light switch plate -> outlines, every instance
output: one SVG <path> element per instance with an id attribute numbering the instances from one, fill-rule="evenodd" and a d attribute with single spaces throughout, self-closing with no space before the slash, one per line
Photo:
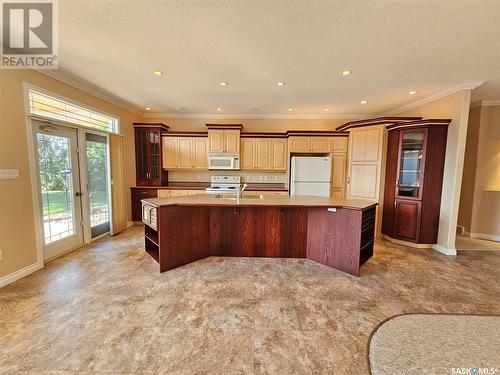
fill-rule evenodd
<path id="1" fill-rule="evenodd" d="M 335 208 L 328 208 L 328 211 L 332 212 L 336 212 L 338 210 Z"/>
<path id="2" fill-rule="evenodd" d="M 0 169 L 0 179 L 4 180 L 15 179 L 19 179 L 19 169 Z"/>
<path id="3" fill-rule="evenodd" d="M 0 261 L 4 260 L 3 259 L 3 252 L 4 251 L 0 250 Z"/>

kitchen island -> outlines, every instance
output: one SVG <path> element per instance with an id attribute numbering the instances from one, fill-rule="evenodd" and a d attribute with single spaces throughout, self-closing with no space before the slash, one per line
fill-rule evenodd
<path id="1" fill-rule="evenodd" d="M 159 264 L 160 272 L 211 256 L 258 257 L 280 257 L 307 258 L 358 277 L 360 266 L 373 255 L 373 249 L 376 203 L 358 200 L 302 196 L 284 196 L 264 197 L 256 195 L 246 195 L 241 198 L 207 195 L 194 195 L 177 197 L 144 199 L 142 212 L 145 225 L 145 249 Z"/>

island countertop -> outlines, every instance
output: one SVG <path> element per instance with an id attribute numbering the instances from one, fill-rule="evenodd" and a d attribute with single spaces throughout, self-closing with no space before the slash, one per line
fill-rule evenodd
<path id="1" fill-rule="evenodd" d="M 377 205 L 375 201 L 352 199 L 340 199 L 323 197 L 307 196 L 261 196 L 261 198 L 255 198 L 253 194 L 247 194 L 247 196 L 252 196 L 252 198 L 241 198 L 238 203 L 237 199 L 219 198 L 214 195 L 204 194 L 199 195 L 183 196 L 144 199 L 143 202 L 155 207 L 174 206 L 211 206 L 215 207 L 219 206 L 226 207 L 314 207 L 341 208 L 355 210 L 365 210 Z"/>

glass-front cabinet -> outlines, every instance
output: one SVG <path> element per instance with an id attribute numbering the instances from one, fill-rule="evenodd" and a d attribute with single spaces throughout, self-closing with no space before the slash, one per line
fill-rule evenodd
<path id="1" fill-rule="evenodd" d="M 166 184 L 166 172 L 162 167 L 162 149 L 161 134 L 169 128 L 162 124 L 152 124 L 134 123 L 135 133 L 136 161 L 136 182 L 137 186 L 161 186 Z"/>
<path id="2" fill-rule="evenodd" d="M 421 182 L 426 132 L 425 130 L 419 130 L 417 131 L 411 131 L 401 132 L 400 138 L 399 157 L 397 188 L 397 196 L 404 197 L 419 198 L 421 190 Z"/>
<path id="3" fill-rule="evenodd" d="M 388 142 L 382 228 L 382 233 L 391 238 L 410 242 L 431 244 L 436 243 L 439 224 L 440 205 L 444 164 L 446 148 L 447 130 L 450 120 L 420 120 L 396 125 L 388 126 Z"/>

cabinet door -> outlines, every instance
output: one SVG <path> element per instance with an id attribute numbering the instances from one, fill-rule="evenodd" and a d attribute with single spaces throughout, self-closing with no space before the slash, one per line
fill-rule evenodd
<path id="1" fill-rule="evenodd" d="M 168 169 L 175 169 L 177 166 L 177 143 L 178 137 L 162 137 L 163 159 L 163 168 Z"/>
<path id="2" fill-rule="evenodd" d="M 151 185 L 161 185 L 162 166 L 161 137 L 160 131 L 156 130 L 148 130 L 148 148 L 149 170 L 148 178 Z"/>
<path id="3" fill-rule="evenodd" d="M 241 169 L 253 169 L 255 166 L 255 139 L 251 138 L 241 138 Z"/>
<path id="4" fill-rule="evenodd" d="M 207 149 L 208 139 L 204 137 L 194 137 L 192 140 L 192 149 L 193 151 L 192 160 L 194 168 L 201 169 L 208 169 L 208 151 Z"/>
<path id="5" fill-rule="evenodd" d="M 394 231 L 396 238 L 418 242 L 418 236 L 420 224 L 420 202 L 414 201 L 407 201 L 397 200 L 395 203 L 395 229 Z"/>
<path id="6" fill-rule="evenodd" d="M 141 189 L 133 188 L 131 191 L 131 195 L 132 221 L 142 221 L 142 204 L 141 200 L 144 199 L 153 198 L 157 197 L 157 189 L 145 188 Z"/>
<path id="7" fill-rule="evenodd" d="M 240 149 L 240 131 L 238 130 L 224 130 L 224 142 L 225 146 L 223 151 L 229 153 L 239 153 Z"/>
<path id="8" fill-rule="evenodd" d="M 225 151 L 224 148 L 224 131 L 222 130 L 209 130 L 208 135 L 209 148 L 209 152 L 216 152 L 221 153 Z"/>
<path id="9" fill-rule="evenodd" d="M 287 141 L 284 139 L 272 139 L 272 170 L 281 170 L 286 171 L 287 167 Z"/>
<path id="10" fill-rule="evenodd" d="M 396 183 L 396 197 L 402 197 L 414 198 L 416 199 L 421 198 L 422 189 L 423 165 L 425 161 L 424 149 L 427 131 L 425 130 L 418 130 L 402 131 L 400 136 L 399 147 L 398 173 Z"/>
<path id="11" fill-rule="evenodd" d="M 137 185 L 145 185 L 148 177 L 148 163 L 147 140 L 147 136 L 148 134 L 147 129 L 143 129 L 137 128 L 135 131 L 135 138 L 136 160 L 136 171 Z"/>
<path id="12" fill-rule="evenodd" d="M 178 137 L 177 158 L 177 167 L 180 168 L 187 169 L 191 168 L 193 164 L 191 159 L 192 153 L 191 144 L 192 146 L 192 139 L 187 137 Z"/>
<path id="13" fill-rule="evenodd" d="M 345 184 L 346 158 L 346 154 L 332 154 L 332 171 L 331 192 L 332 197 L 339 198 L 343 198 L 345 189 Z"/>
<path id="14" fill-rule="evenodd" d="M 332 151 L 335 152 L 346 152 L 347 150 L 347 143 L 348 137 L 340 137 L 336 136 L 338 137 L 332 137 Z"/>
<path id="15" fill-rule="evenodd" d="M 271 139 L 262 138 L 258 138 L 255 142 L 256 158 L 256 169 L 262 169 L 267 170 L 271 169 Z"/>
<path id="16" fill-rule="evenodd" d="M 310 150 L 310 137 L 290 137 L 289 140 L 289 148 L 290 152 L 309 152 Z"/>
<path id="17" fill-rule="evenodd" d="M 331 138 L 329 137 L 311 137 L 310 140 L 310 151 L 313 152 L 331 152 Z"/>

